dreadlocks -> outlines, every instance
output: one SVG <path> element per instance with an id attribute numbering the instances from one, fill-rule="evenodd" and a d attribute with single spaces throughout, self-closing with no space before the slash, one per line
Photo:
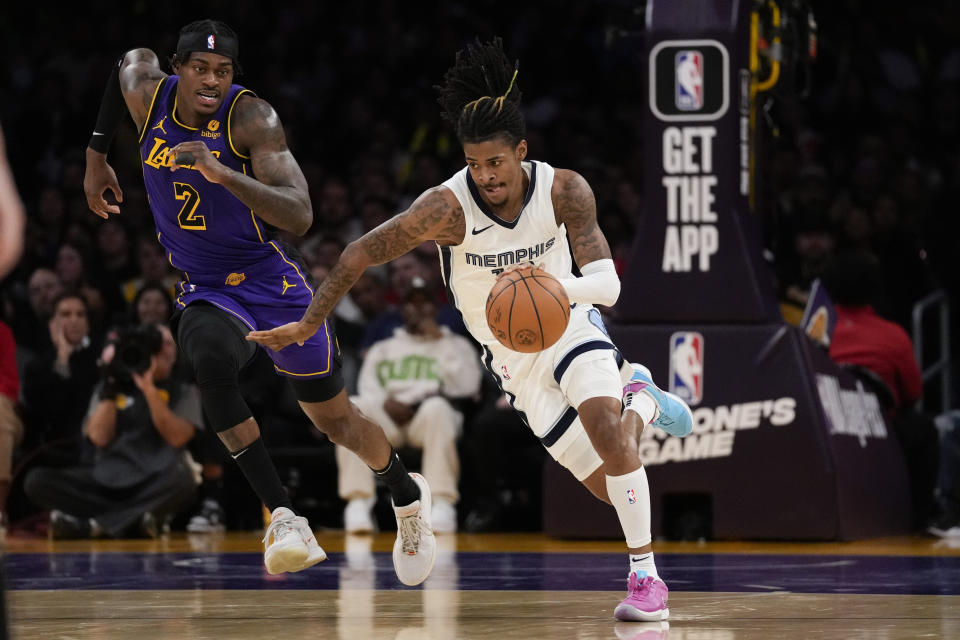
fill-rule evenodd
<path id="1" fill-rule="evenodd" d="M 438 101 L 442 108 L 442 116 L 455 127 L 456 134 L 461 144 L 481 142 L 500 136 L 505 137 L 511 145 L 516 146 L 526 135 L 525 121 L 520 110 L 521 93 L 516 82 L 519 60 L 511 66 L 503 50 L 501 38 L 495 37 L 491 42 L 482 44 L 478 39 L 456 54 L 455 64 L 445 73 L 443 86 L 434 86 L 440 93 Z"/>

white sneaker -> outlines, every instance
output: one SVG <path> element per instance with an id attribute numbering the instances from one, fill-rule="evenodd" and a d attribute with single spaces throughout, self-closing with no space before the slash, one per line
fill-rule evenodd
<path id="1" fill-rule="evenodd" d="M 438 497 L 433 503 L 431 515 L 431 522 L 433 533 L 455 533 L 457 530 L 457 514 L 456 507 L 447 500 Z"/>
<path id="2" fill-rule="evenodd" d="M 394 506 L 398 530 L 393 550 L 393 559 L 395 570 L 400 581 L 410 587 L 421 583 L 428 577 L 436 559 L 437 549 L 436 539 L 431 528 L 431 494 L 427 482 L 420 474 L 410 473 L 411 478 L 417 483 L 421 492 L 420 499 L 407 506 L 399 507 Z"/>
<path id="3" fill-rule="evenodd" d="M 266 531 L 263 540 L 265 547 L 264 563 L 270 574 L 299 571 L 326 559 L 326 554 L 318 544 L 306 518 L 296 516 L 289 508 L 279 507 L 271 513 L 271 522 Z"/>
<path id="4" fill-rule="evenodd" d="M 356 498 L 349 500 L 344 510 L 344 529 L 346 533 L 371 533 L 375 532 L 375 525 L 371 511 L 375 503 L 375 498 Z"/>
<path id="5" fill-rule="evenodd" d="M 186 531 L 192 533 L 215 533 L 225 531 L 225 516 L 224 511 L 217 501 L 210 499 L 205 499 L 202 504 L 201 509 L 197 514 L 193 515 L 186 527 Z"/>

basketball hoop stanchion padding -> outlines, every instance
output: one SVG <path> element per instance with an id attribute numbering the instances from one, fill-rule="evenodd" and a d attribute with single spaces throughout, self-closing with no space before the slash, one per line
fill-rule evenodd
<path id="1" fill-rule="evenodd" d="M 907 478 L 899 445 L 873 394 L 865 390 L 800 329 L 784 323 L 779 314 L 772 275 L 763 260 L 758 215 L 752 210 L 751 13 L 752 3 L 729 0 L 649 0 L 644 63 L 636 77 L 648 90 L 645 112 L 645 208 L 637 224 L 636 239 L 625 274 L 612 337 L 626 359 L 649 366 L 658 385 L 688 400 L 694 415 L 694 434 L 681 440 L 647 428 L 639 448 L 650 482 L 654 537 L 665 535 L 664 516 L 680 496 L 696 496 L 709 506 L 709 533 L 717 539 L 851 539 L 908 532 L 910 508 Z M 614 509 L 596 500 L 570 474 L 550 459 L 545 467 L 544 529 L 559 537 L 622 537 Z"/>

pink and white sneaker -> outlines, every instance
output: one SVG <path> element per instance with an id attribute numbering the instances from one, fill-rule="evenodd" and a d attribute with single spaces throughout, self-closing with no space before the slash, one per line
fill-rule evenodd
<path id="1" fill-rule="evenodd" d="M 619 620 L 624 621 L 648 622 L 666 620 L 669 616 L 669 610 L 667 606 L 668 596 L 668 589 L 665 583 L 661 580 L 648 575 L 642 571 L 631 571 L 628 580 L 628 596 L 615 608 L 614 617 Z"/>

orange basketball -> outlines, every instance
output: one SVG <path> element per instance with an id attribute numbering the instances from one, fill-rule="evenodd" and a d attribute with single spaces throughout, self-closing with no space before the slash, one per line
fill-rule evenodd
<path id="1" fill-rule="evenodd" d="M 491 290 L 486 303 L 486 315 L 489 328 L 495 337 L 505 346 L 518 352 L 531 353 L 540 351 L 551 346 L 561 337 L 567 326 L 570 314 L 570 303 L 565 290 L 556 278 L 545 271 L 530 266 L 512 271 L 497 281 Z"/>

